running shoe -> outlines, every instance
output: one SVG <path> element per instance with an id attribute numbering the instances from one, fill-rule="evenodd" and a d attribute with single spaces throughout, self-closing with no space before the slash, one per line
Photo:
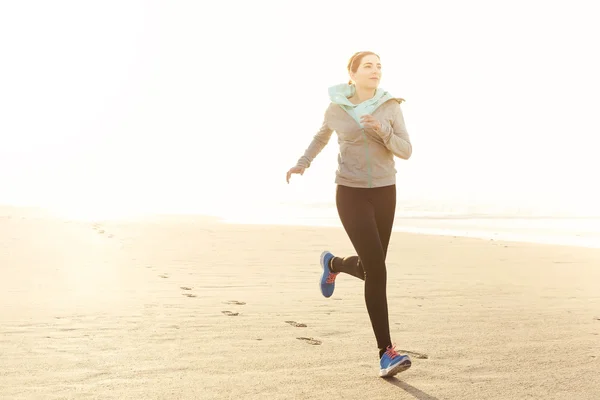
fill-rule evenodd
<path id="1" fill-rule="evenodd" d="M 329 265 L 331 261 L 334 257 L 334 255 L 328 251 L 324 251 L 321 255 L 320 259 L 320 263 L 322 268 L 322 274 L 320 280 L 320 289 L 323 296 L 328 298 L 333 294 L 335 286 L 335 282 L 336 276 L 340 273 L 335 273 L 330 270 Z"/>
<path id="2" fill-rule="evenodd" d="M 410 356 L 406 355 L 401 355 L 397 353 L 394 346 L 392 347 L 388 347 L 386 351 L 383 355 L 380 360 L 380 377 L 391 377 L 410 368 L 411 364 Z"/>

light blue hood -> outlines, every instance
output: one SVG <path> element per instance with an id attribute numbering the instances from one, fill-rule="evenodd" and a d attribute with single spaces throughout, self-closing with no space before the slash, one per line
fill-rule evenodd
<path id="1" fill-rule="evenodd" d="M 349 97 L 353 96 L 356 90 L 355 85 L 351 84 L 340 84 L 331 87 L 328 89 L 330 100 L 334 103 L 339 105 L 352 116 L 362 128 L 362 125 L 359 119 L 364 115 L 371 114 L 382 104 L 391 99 L 395 99 L 390 93 L 380 88 L 378 88 L 373 98 L 356 105 L 349 101 Z"/>

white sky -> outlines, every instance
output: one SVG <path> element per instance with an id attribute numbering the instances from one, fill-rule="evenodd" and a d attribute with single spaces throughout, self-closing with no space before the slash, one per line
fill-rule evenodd
<path id="1" fill-rule="evenodd" d="M 318 129 L 328 102 L 327 87 L 347 81 L 346 61 L 357 50 L 373 50 L 381 56 L 384 74 L 381 87 L 407 100 L 402 107 L 415 152 L 408 162 L 397 160 L 400 199 L 434 201 L 443 204 L 455 202 L 551 206 L 599 214 L 598 175 L 600 65 L 597 43 L 600 33 L 594 1 L 470 1 L 328 1 L 308 2 L 270 1 L 17 1 L 0 2 L 0 203 L 52 205 L 91 211 L 231 207 L 254 201 L 333 201 L 337 148 L 336 135 L 305 175 L 285 184 L 285 171 L 295 164 Z"/>

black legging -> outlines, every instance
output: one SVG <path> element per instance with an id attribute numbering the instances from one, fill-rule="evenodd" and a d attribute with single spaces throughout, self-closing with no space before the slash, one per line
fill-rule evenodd
<path id="1" fill-rule="evenodd" d="M 336 192 L 336 203 L 339 216 L 344 227 L 352 243 L 357 255 L 343 258 L 336 257 L 333 261 L 333 272 L 345 272 L 365 281 L 364 295 L 367 309 L 381 355 L 391 343 L 388 313 L 386 289 L 387 272 L 385 262 L 394 220 L 396 203 L 396 185 L 374 188 L 355 188 L 338 185 Z"/>

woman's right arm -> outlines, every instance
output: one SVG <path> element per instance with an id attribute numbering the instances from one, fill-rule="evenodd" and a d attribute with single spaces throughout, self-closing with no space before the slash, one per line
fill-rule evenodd
<path id="1" fill-rule="evenodd" d="M 286 179 L 288 183 L 292 174 L 298 174 L 303 175 L 306 168 L 309 168 L 315 157 L 320 153 L 330 140 L 333 131 L 327 124 L 327 110 L 322 125 L 305 151 L 302 157 L 299 158 L 296 165 L 287 172 Z"/>
<path id="2" fill-rule="evenodd" d="M 330 139 L 333 131 L 327 124 L 326 118 L 325 118 L 319 131 L 314 135 L 313 139 L 305 151 L 303 156 L 297 162 L 296 166 L 304 168 L 309 168 L 314 159 L 323 149 L 326 146 Z"/>

